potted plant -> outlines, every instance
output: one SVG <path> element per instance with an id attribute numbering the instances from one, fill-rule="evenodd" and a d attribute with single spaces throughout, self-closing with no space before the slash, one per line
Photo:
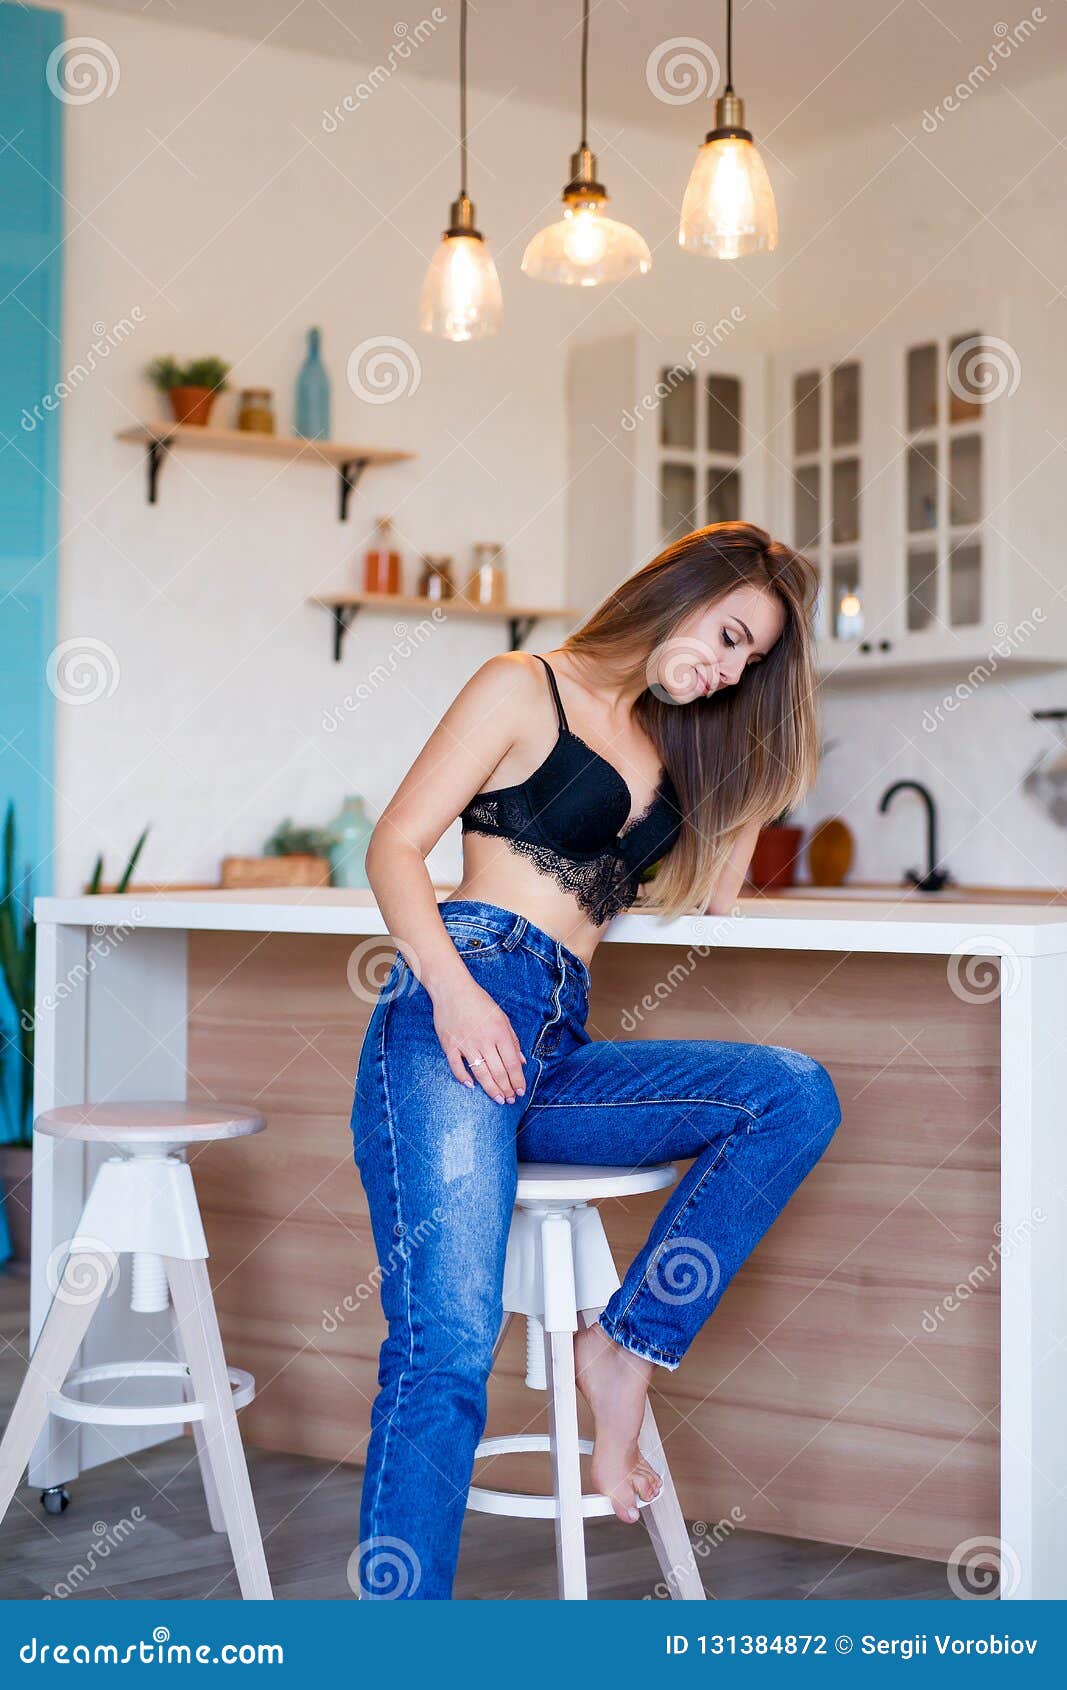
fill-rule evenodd
<path id="1" fill-rule="evenodd" d="M 222 885 L 226 888 L 255 888 L 329 885 L 331 875 L 330 851 L 338 844 L 338 836 L 329 829 L 296 826 L 287 818 L 267 842 L 262 857 L 225 857 L 222 863 Z"/>
<path id="2" fill-rule="evenodd" d="M 6 1086 L 2 1092 L 8 1132 L 0 1143 L 0 1183 L 12 1248 L 11 1266 L 16 1272 L 28 1273 L 30 1244 L 30 1178 L 32 1163 L 32 1114 L 34 1045 L 35 929 L 29 899 L 18 899 L 15 878 L 16 841 L 14 807 L 9 801 L 4 824 L 2 850 L 2 886 L 0 890 L 0 969 L 16 1020 L 17 1031 L 8 1048 L 17 1053 L 18 1072 L 15 1085 L 14 1120 L 9 1106 Z"/>
<path id="3" fill-rule="evenodd" d="M 749 867 L 748 878 L 750 884 L 761 891 L 785 888 L 794 884 L 796 866 L 804 829 L 789 822 L 790 811 L 787 809 L 760 830 Z"/>
<path id="4" fill-rule="evenodd" d="M 126 893 L 134 870 L 146 841 L 150 830 L 146 827 L 137 840 L 117 883 L 112 890 L 117 894 Z M 89 881 L 85 888 L 86 893 L 92 895 L 100 894 L 102 890 L 102 880 L 104 865 L 104 856 L 100 854 L 97 858 Z"/>
<path id="5" fill-rule="evenodd" d="M 148 368 L 147 375 L 159 391 L 168 395 L 175 422 L 187 426 L 206 426 L 217 394 L 227 388 L 230 366 L 217 357 L 205 357 L 182 364 L 169 355 L 157 358 Z"/>

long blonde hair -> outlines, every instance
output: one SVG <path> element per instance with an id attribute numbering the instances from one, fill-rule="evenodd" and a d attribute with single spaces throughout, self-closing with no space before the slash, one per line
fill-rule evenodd
<path id="1" fill-rule="evenodd" d="M 737 836 L 750 822 L 766 823 L 797 803 L 813 783 L 819 761 L 812 620 L 818 584 L 817 568 L 806 558 L 753 525 L 726 521 L 689 533 L 622 582 L 564 643 L 562 649 L 603 664 L 615 676 L 632 681 L 644 676 L 647 684 L 634 705 L 635 718 L 656 747 L 678 793 L 683 820 L 681 834 L 656 873 L 651 901 L 667 915 L 706 902 Z M 668 645 L 681 624 L 740 586 L 760 587 L 776 595 L 784 611 L 783 633 L 758 664 L 749 665 L 738 684 L 681 706 L 656 693 L 653 655 Z"/>

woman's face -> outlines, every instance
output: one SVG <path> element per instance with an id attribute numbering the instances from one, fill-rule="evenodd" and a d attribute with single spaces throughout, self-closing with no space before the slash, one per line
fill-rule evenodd
<path id="1" fill-rule="evenodd" d="M 653 655 L 649 665 L 649 683 L 660 696 L 682 705 L 739 683 L 746 668 L 761 661 L 781 635 L 784 625 L 784 610 L 778 596 L 761 587 L 744 585 L 732 589 L 715 603 L 686 617 Z"/>

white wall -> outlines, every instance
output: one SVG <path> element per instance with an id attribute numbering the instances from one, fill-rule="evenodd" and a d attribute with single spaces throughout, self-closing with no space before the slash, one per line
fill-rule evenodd
<path id="1" fill-rule="evenodd" d="M 551 214 L 575 135 L 569 118 L 522 101 L 472 94 L 472 193 L 497 257 L 506 302 L 503 333 L 485 344 L 457 348 L 420 337 L 414 323 L 420 282 L 457 184 L 453 87 L 393 75 L 330 135 L 320 119 L 360 82 L 356 66 L 76 5 L 66 8 L 68 34 L 105 40 L 121 70 L 113 96 L 68 109 L 65 364 L 82 360 L 100 328 L 141 315 L 132 336 L 63 402 L 62 638 L 106 642 L 119 675 L 111 696 L 59 709 L 57 891 L 76 888 L 102 848 L 111 873 L 145 821 L 154 827 L 142 867 L 147 877 L 214 880 L 223 853 L 257 850 L 282 816 L 322 823 L 353 790 L 379 808 L 456 688 L 503 640 L 496 626 L 437 629 L 414 657 L 398 658 L 391 620 L 362 616 L 337 667 L 330 662 L 326 614 L 304 606 L 307 595 L 350 580 L 376 512 L 394 512 L 408 553 L 450 550 L 463 562 L 478 538 L 506 542 L 515 600 L 564 600 L 565 370 L 571 343 L 630 329 L 675 336 L 744 304 L 743 336 L 764 347 L 853 322 L 860 335 L 929 273 L 962 296 L 981 270 L 1009 289 L 1037 263 L 1052 297 L 1067 254 L 1061 221 L 1050 213 L 1062 168 L 1052 157 L 996 210 L 997 230 L 977 219 L 1054 143 L 1036 124 L 990 87 L 926 146 L 928 165 L 891 132 L 777 165 L 783 241 L 776 258 L 742 268 L 701 264 L 674 248 L 677 207 L 692 155 L 657 135 L 630 128 L 601 162 L 619 214 L 640 227 L 655 250 L 652 276 L 605 297 L 537 287 L 518 273 L 525 237 Z M 845 813 L 861 835 L 858 875 L 895 875 L 916 856 L 917 817 L 870 820 L 881 785 L 901 773 L 927 776 L 945 805 L 944 849 L 961 879 L 1067 883 L 1064 837 L 1006 794 L 1041 741 L 1025 712 L 1034 702 L 1067 702 L 1052 680 L 989 685 L 950 728 L 909 750 L 930 686 L 828 699 L 826 731 L 848 741 L 831 755 L 806 816 Z M 367 475 L 347 526 L 337 524 L 334 485 L 326 469 L 186 454 L 164 466 L 158 506 L 145 505 L 140 458 L 113 431 L 158 409 L 140 371 L 155 354 L 217 352 L 235 361 L 235 384 L 273 385 L 286 429 L 305 328 L 322 326 L 338 436 L 413 449 L 413 465 Z M 361 403 L 344 381 L 350 349 L 379 335 L 408 341 L 420 364 L 418 389 L 386 405 Z M 1026 94 L 1051 128 L 1067 79 Z M 1058 400 L 1032 371 L 1034 396 L 1056 428 Z M 542 627 L 531 643 L 546 648 L 561 636 L 559 625 Z M 451 838 L 434 863 L 445 874 L 457 861 Z M 1050 331 L 1062 332 L 1062 301 L 1049 305 Z M 341 705 L 341 728 L 328 733 L 323 720 Z M 363 684 L 367 696 L 351 711 L 342 703 Z M 901 123 L 921 138 L 918 112 Z"/>

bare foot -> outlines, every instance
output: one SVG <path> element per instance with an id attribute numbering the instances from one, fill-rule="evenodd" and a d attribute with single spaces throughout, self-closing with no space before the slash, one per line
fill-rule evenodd
<path id="1" fill-rule="evenodd" d="M 637 1501 L 652 1501 L 658 1494 L 663 1481 L 639 1451 L 638 1442 L 653 1364 L 614 1343 L 598 1322 L 574 1335 L 577 1384 L 592 1411 L 595 1424 L 594 1448 L 591 1465 L 591 1477 L 594 1490 L 609 1497 L 618 1518 L 631 1523 L 639 1519 Z"/>

